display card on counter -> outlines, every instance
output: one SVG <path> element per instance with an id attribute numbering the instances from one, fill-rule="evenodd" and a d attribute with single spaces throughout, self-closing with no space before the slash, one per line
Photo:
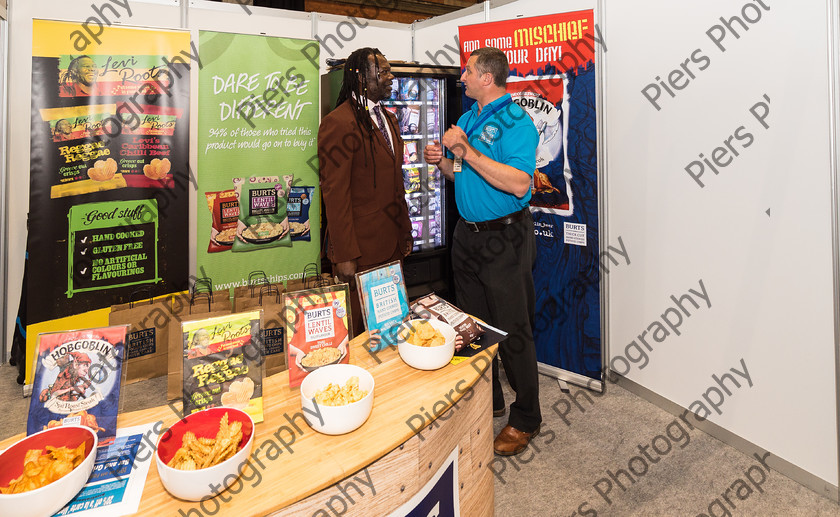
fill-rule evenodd
<path id="1" fill-rule="evenodd" d="M 331 286 L 299 291 L 284 294 L 286 337 L 286 348 L 290 387 L 298 387 L 308 373 L 322 366 L 349 362 L 349 330 L 351 326 L 349 310 L 349 289 L 346 283 Z"/>
<path id="2" fill-rule="evenodd" d="M 80 492 L 61 510 L 55 516 L 73 515 L 75 517 L 116 517 L 132 514 L 138 511 L 147 475 L 154 456 L 154 444 L 158 438 L 155 429 L 156 423 L 120 429 L 113 443 L 98 447 L 92 474 Z"/>
<path id="3" fill-rule="evenodd" d="M 49 428 L 65 425 L 84 425 L 96 431 L 100 444 L 110 443 L 116 434 L 116 430 L 120 391 L 123 378 L 122 364 L 124 359 L 128 325 L 113 326 L 66 332 L 38 334 L 32 392 L 27 424 L 27 435 Z"/>
<path id="4" fill-rule="evenodd" d="M 397 330 L 410 311 L 402 269 L 400 261 L 395 261 L 388 264 L 356 274 L 356 283 L 361 305 L 365 326 L 368 331 L 378 330 L 381 338 L 378 345 L 369 347 L 371 351 L 378 351 L 397 343 Z"/>
<path id="5" fill-rule="evenodd" d="M 261 334 L 261 311 L 250 311 L 182 323 L 183 345 L 183 406 L 185 415 L 207 408 L 223 406 L 241 409 L 250 415 L 256 423 L 263 422 L 263 398 L 262 389 L 264 352 Z"/>

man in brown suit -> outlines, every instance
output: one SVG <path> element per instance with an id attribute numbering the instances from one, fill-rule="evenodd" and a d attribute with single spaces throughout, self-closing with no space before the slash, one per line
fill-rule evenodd
<path id="1" fill-rule="evenodd" d="M 355 285 L 355 273 L 403 258 L 409 254 L 413 246 L 402 172 L 403 144 L 395 117 L 380 105 L 380 101 L 390 96 L 393 77 L 388 62 L 378 49 L 362 48 L 353 52 L 345 62 L 343 82 L 336 109 L 322 119 L 318 136 L 318 152 L 320 168 L 320 185 L 326 212 L 326 253 L 333 266 L 333 273 L 342 282 L 349 283 L 354 334 L 358 334 L 364 327 Z"/>

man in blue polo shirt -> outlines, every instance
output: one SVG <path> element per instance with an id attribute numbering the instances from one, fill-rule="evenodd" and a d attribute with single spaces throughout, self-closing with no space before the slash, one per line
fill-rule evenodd
<path id="1" fill-rule="evenodd" d="M 465 311 L 507 331 L 510 336 L 500 344 L 499 355 L 516 398 L 510 409 L 508 424 L 494 440 L 495 453 L 506 456 L 521 453 L 537 433 L 542 420 L 539 405 L 537 362 L 532 331 L 534 319 L 535 297 L 532 270 L 536 254 L 534 226 L 528 206 L 531 195 L 531 179 L 536 166 L 537 130 L 529 117 L 505 90 L 509 69 L 507 58 L 499 49 L 488 47 L 476 50 L 471 54 L 462 77 L 466 95 L 477 102 L 441 138 L 447 150 L 446 156 L 437 140 L 424 148 L 425 162 L 438 166 L 446 178 L 454 182 L 457 205 L 461 218 L 457 223 L 453 240 L 452 256 L 458 305 Z M 498 358 L 493 362 L 493 399 L 494 417 L 505 414 L 505 402 L 500 382 Z"/>

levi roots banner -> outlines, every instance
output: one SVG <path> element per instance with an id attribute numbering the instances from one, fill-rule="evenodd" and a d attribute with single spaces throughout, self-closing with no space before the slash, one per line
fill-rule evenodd
<path id="1" fill-rule="evenodd" d="M 188 191 L 191 181 L 188 168 L 190 67 L 200 63 L 187 32 L 108 27 L 91 40 L 79 23 L 33 20 L 30 207 L 28 243 L 30 272 L 27 288 L 28 325 L 56 320 L 126 302 L 136 289 L 145 287 L 152 296 L 185 289 L 188 272 Z"/>
<path id="2" fill-rule="evenodd" d="M 318 261 L 320 250 L 320 208 L 317 167 L 318 90 L 319 82 L 318 68 L 303 51 L 312 41 L 273 37 L 201 31 L 199 38 L 203 67 L 199 73 L 197 263 L 200 275 L 213 279 L 215 290 L 246 285 L 251 271 L 262 270 L 273 283 L 300 277 L 306 264 Z"/>
<path id="3" fill-rule="evenodd" d="M 534 272 L 537 308 L 534 332 L 538 359 L 541 363 L 600 380 L 601 362 L 601 343 L 599 269 L 599 198 L 598 194 L 595 74 L 595 40 L 593 11 L 574 12 L 459 27 L 462 69 L 473 50 L 489 46 L 498 47 L 507 55 L 511 70 L 506 89 L 512 97 L 531 117 L 540 135 L 536 156 L 537 165 L 532 186 L 531 210 L 534 217 L 538 254 Z"/>

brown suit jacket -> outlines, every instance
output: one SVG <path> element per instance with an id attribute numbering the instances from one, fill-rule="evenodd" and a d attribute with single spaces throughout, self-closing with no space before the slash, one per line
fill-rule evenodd
<path id="1" fill-rule="evenodd" d="M 407 242 L 411 241 L 411 225 L 406 204 L 402 170 L 403 156 L 403 144 L 395 116 L 383 108 L 383 115 L 390 129 L 394 144 L 394 154 L 389 151 L 383 135 L 374 127 L 372 146 L 368 133 L 359 127 L 353 115 L 352 100 L 347 100 L 322 119 L 318 135 L 318 151 L 320 171 L 320 184 L 327 217 L 326 254 L 334 264 L 356 259 L 359 265 L 377 265 L 389 259 L 397 249 L 404 250 Z"/>

